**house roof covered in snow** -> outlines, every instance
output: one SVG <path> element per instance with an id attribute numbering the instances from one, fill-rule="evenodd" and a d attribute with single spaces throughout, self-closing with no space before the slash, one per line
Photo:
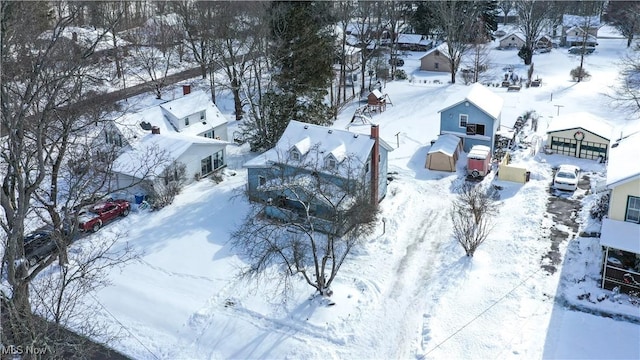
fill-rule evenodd
<path id="1" fill-rule="evenodd" d="M 450 134 L 441 134 L 438 138 L 434 144 L 429 148 L 428 154 L 430 154 L 438 152 L 443 153 L 449 156 L 453 156 L 460 144 L 461 139 L 457 136 Z"/>
<path id="2" fill-rule="evenodd" d="M 501 42 L 503 40 L 507 39 L 510 37 L 514 36 L 518 38 L 522 41 L 524 42 L 525 40 L 525 36 L 520 32 L 511 32 L 506 35 L 502 37 L 497 41 Z"/>
<path id="3" fill-rule="evenodd" d="M 151 171 L 150 176 L 158 176 L 172 161 L 176 160 L 185 153 L 193 146 L 199 145 L 217 147 L 221 148 L 226 146 L 227 142 L 200 136 L 187 135 L 169 132 L 164 134 L 156 134 L 148 133 L 141 138 L 116 158 L 113 165 L 113 170 L 119 173 L 135 177 L 142 177 L 144 170 Z M 159 165 L 149 169 L 148 165 L 154 165 L 162 159 Z"/>
<path id="4" fill-rule="evenodd" d="M 584 27 L 588 27 L 592 28 L 600 26 L 600 17 L 596 15 L 592 16 L 582 16 L 578 15 L 564 14 L 562 18 L 562 23 L 564 27 L 571 27 L 576 26 L 584 28 Z"/>
<path id="5" fill-rule="evenodd" d="M 502 111 L 503 103 L 504 102 L 503 98 L 499 96 L 486 87 L 479 83 L 475 83 L 469 87 L 463 99 L 459 100 L 457 99 L 439 111 L 442 112 L 447 110 L 463 102 L 468 101 L 494 119 L 498 119 Z"/>
<path id="6" fill-rule="evenodd" d="M 208 94 L 203 91 L 194 91 L 189 94 L 174 100 L 171 100 L 159 105 L 155 105 L 135 113 L 129 113 L 114 121 L 116 126 L 128 141 L 142 137 L 150 131 L 143 129 L 141 124 L 145 123 L 150 126 L 146 127 L 157 126 L 162 134 L 177 132 L 177 130 L 167 117 L 165 112 L 172 114 L 180 119 L 185 116 L 205 111 L 206 120 L 202 123 L 199 119 L 183 129 L 179 132 L 183 134 L 197 135 L 225 124 L 227 120 L 209 98 Z"/>
<path id="7" fill-rule="evenodd" d="M 351 169 L 362 168 L 367 161 L 375 142 L 370 136 L 353 132 L 300 122 L 292 119 L 281 137 L 273 148 L 247 162 L 243 166 L 249 168 L 269 167 L 277 163 L 286 163 L 292 166 L 299 166 L 303 167 L 311 161 L 315 164 L 316 159 L 325 159 L 329 154 L 340 163 L 348 157 L 354 160 L 350 165 Z M 293 148 L 301 154 L 300 160 L 294 160 L 288 155 Z M 381 139 L 380 144 L 388 150 L 393 150 Z M 348 171 L 347 167 L 342 167 L 344 171 Z M 338 174 L 341 169 L 338 163 Z"/>
<path id="8" fill-rule="evenodd" d="M 600 242 L 601 246 L 607 246 L 613 248 L 638 254 L 640 254 L 640 227 L 638 224 L 630 222 L 612 220 L 608 218 L 604 218 L 602 222 Z"/>
<path id="9" fill-rule="evenodd" d="M 613 128 L 606 120 L 587 112 L 578 112 L 559 116 L 553 119 L 550 123 L 547 129 L 547 133 L 552 132 L 573 129 L 581 128 L 606 139 L 610 140 L 613 132 Z"/>
<path id="10" fill-rule="evenodd" d="M 444 56 L 448 58 L 448 46 L 446 42 L 443 42 L 443 43 L 433 48 L 428 50 L 420 59 L 421 59 L 434 53 L 437 51 L 438 51 Z"/>
<path id="11" fill-rule="evenodd" d="M 409 44 L 426 45 L 424 46 L 428 45 L 433 42 L 432 41 L 425 38 L 425 36 L 420 34 L 415 34 L 399 33 L 398 36 L 397 43 L 402 44 Z"/>
<path id="12" fill-rule="evenodd" d="M 95 51 L 97 52 L 114 48 L 113 47 L 113 34 L 102 28 L 69 26 L 63 29 L 60 36 L 69 40 L 73 41 L 74 33 L 76 34 L 76 42 L 79 47 L 83 49 L 87 49 L 95 44 Z M 48 40 L 52 38 L 53 34 L 53 30 L 47 30 L 38 36 L 38 40 Z M 116 36 L 117 45 L 120 47 L 129 45 L 130 43 L 118 36 Z"/>
<path id="13" fill-rule="evenodd" d="M 609 156 L 607 168 L 607 175 L 606 182 L 608 187 L 613 187 L 626 182 L 640 178 L 640 162 L 637 157 L 640 153 L 640 132 L 624 137 L 616 142 L 617 145 L 613 144 L 609 151 Z"/>

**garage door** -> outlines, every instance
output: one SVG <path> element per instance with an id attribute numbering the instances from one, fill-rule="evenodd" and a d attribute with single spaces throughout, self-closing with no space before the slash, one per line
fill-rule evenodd
<path id="1" fill-rule="evenodd" d="M 582 141 L 580 148 L 580 158 L 592 159 L 596 159 L 601 158 L 606 160 L 607 144 L 592 142 Z"/>
<path id="2" fill-rule="evenodd" d="M 556 137 L 552 136 L 551 146 L 551 150 L 556 153 L 564 155 L 574 156 L 575 158 L 576 154 L 577 144 L 577 140 L 570 138 Z"/>

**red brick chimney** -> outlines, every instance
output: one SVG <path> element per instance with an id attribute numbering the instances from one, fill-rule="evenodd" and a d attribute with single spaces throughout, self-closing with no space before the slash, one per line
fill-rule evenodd
<path id="1" fill-rule="evenodd" d="M 373 204 L 378 204 L 379 174 L 380 159 L 379 146 L 379 129 L 378 125 L 371 125 L 371 138 L 374 139 L 374 145 L 371 154 L 371 199 Z"/>
<path id="2" fill-rule="evenodd" d="M 160 134 L 160 128 L 157 126 L 153 126 L 151 129 L 151 133 L 156 135 Z"/>
<path id="3" fill-rule="evenodd" d="M 182 84 L 183 91 L 183 95 L 187 95 L 190 94 L 191 90 L 191 85 L 189 84 L 184 84 L 183 86 Z"/>

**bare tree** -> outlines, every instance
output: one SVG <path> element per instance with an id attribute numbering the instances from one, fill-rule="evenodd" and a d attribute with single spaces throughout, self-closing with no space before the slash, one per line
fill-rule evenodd
<path id="1" fill-rule="evenodd" d="M 607 4 L 607 14 L 606 12 L 607 19 L 621 34 L 627 38 L 627 47 L 630 47 L 633 41 L 634 37 L 640 29 L 640 3 L 636 1 L 609 1 Z"/>
<path id="2" fill-rule="evenodd" d="M 161 208 L 171 204 L 175 198 L 182 190 L 186 184 L 187 180 L 186 173 L 186 165 L 175 161 L 165 168 L 162 173 L 156 181 L 152 181 L 150 180 L 142 182 L 141 184 L 150 198 L 150 202 L 154 208 Z"/>
<path id="3" fill-rule="evenodd" d="M 334 11 L 337 21 L 337 26 L 340 30 L 338 37 L 338 44 L 336 56 L 339 62 L 338 80 L 337 93 L 333 102 L 332 106 L 334 110 L 334 117 L 337 116 L 338 105 L 347 100 L 346 89 L 346 78 L 348 73 L 351 73 L 350 65 L 348 62 L 352 53 L 347 49 L 351 49 L 348 43 L 348 32 L 355 10 L 355 3 L 345 1 L 335 2 L 335 7 Z M 352 95 L 355 96 L 355 85 L 352 88 Z M 361 65 L 357 64 L 355 65 L 359 67 Z"/>
<path id="4" fill-rule="evenodd" d="M 479 14 L 475 12 L 471 2 L 455 1 L 448 1 L 436 2 L 433 4 L 435 17 L 439 27 L 443 33 L 447 42 L 446 47 L 444 51 L 448 60 L 451 77 L 451 83 L 455 83 L 457 73 L 462 60 L 464 56 L 469 50 L 476 34 L 473 30 L 477 28 L 477 24 L 479 20 Z"/>
<path id="5" fill-rule="evenodd" d="M 586 55 L 588 55 L 587 46 L 591 37 L 596 38 L 591 33 L 593 29 L 597 29 L 600 23 L 599 16 L 594 14 L 598 13 L 601 8 L 601 4 L 593 2 L 585 2 L 580 4 L 577 11 L 580 18 L 575 26 L 580 30 L 580 45 L 581 49 L 580 54 L 580 64 L 575 72 L 573 77 L 577 82 L 581 82 L 588 74 L 586 70 L 584 70 L 584 60 Z"/>
<path id="6" fill-rule="evenodd" d="M 357 3 L 355 10 L 352 33 L 356 38 L 362 51 L 360 51 L 360 72 L 361 86 L 360 93 L 365 93 L 365 79 L 368 63 L 372 59 L 379 57 L 381 36 L 384 29 L 383 16 L 383 2 L 369 2 L 365 1 Z M 375 76 L 386 79 L 388 74 L 377 74 Z"/>
<path id="7" fill-rule="evenodd" d="M 166 84 L 166 77 L 170 68 L 175 64 L 175 45 L 177 40 L 175 30 L 171 25 L 166 23 L 159 18 L 152 18 L 150 22 L 129 32 L 129 38 L 133 44 L 133 64 L 132 73 L 141 81 L 149 84 L 156 95 L 157 100 L 162 98 L 162 91 Z"/>
<path id="8" fill-rule="evenodd" d="M 512 0 L 506 0 L 504 1 L 498 1 L 498 6 L 502 11 L 504 15 L 503 23 L 506 25 L 508 21 L 508 16 L 511 11 L 514 7 L 514 1 Z"/>
<path id="9" fill-rule="evenodd" d="M 273 200 L 265 202 L 253 202 L 251 210 L 244 222 L 232 235 L 233 246 L 246 253 L 250 265 L 243 272 L 243 276 L 250 278 L 259 278 L 263 276 L 273 276 L 286 290 L 295 276 L 300 276 L 322 296 L 330 296 L 332 283 L 348 256 L 364 237 L 373 231 L 377 212 L 377 204 L 372 203 L 369 189 L 359 173 L 358 160 L 352 157 L 343 160 L 334 171 L 328 172 L 320 156 L 307 162 L 300 171 L 293 171 L 284 163 L 276 170 L 275 177 L 268 180 L 259 190 L 271 195 Z M 251 199 L 257 194 L 247 194 Z"/>
<path id="10" fill-rule="evenodd" d="M 551 22 L 552 12 L 554 9 L 547 1 L 533 0 L 517 0 L 515 3 L 515 8 L 518 15 L 518 26 L 525 38 L 525 43 L 518 54 L 523 60 L 525 65 L 530 65 L 532 61 L 534 47 L 537 40 L 546 26 Z"/>
<path id="11" fill-rule="evenodd" d="M 386 25 L 385 27 L 390 37 L 390 41 L 391 57 L 393 58 L 398 56 L 397 50 L 398 38 L 402 28 L 406 25 L 411 9 L 411 4 L 406 2 L 398 1 L 386 1 L 384 4 L 384 12 Z M 397 67 L 396 61 L 391 61 L 391 79 L 395 79 L 395 74 Z"/>
<path id="12" fill-rule="evenodd" d="M 640 114 L 640 58 L 635 51 L 634 53 L 624 56 L 619 63 L 620 71 L 618 85 L 612 87 L 612 92 L 607 95 L 612 101 L 613 105 L 630 114 Z"/>
<path id="13" fill-rule="evenodd" d="M 497 214 L 498 210 L 497 205 L 494 199 L 493 188 L 487 189 L 481 186 L 466 182 L 462 187 L 457 197 L 453 202 L 450 212 L 453 224 L 453 236 L 464 249 L 467 256 L 472 257 L 477 249 L 488 237 L 493 227 L 492 218 Z"/>

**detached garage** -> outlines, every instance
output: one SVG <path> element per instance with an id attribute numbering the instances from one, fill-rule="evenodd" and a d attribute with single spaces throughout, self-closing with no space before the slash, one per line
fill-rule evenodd
<path id="1" fill-rule="evenodd" d="M 547 140 L 546 144 L 547 150 L 553 153 L 581 158 L 605 161 L 608 157 L 610 141 L 614 128 L 603 119 L 586 112 L 580 112 L 561 116 L 552 120 L 547 129 Z"/>
<path id="2" fill-rule="evenodd" d="M 432 145 L 428 152 L 425 167 L 431 170 L 454 172 L 456 171 L 456 163 L 462 150 L 461 138 L 451 134 L 441 134 L 438 138 Z"/>

